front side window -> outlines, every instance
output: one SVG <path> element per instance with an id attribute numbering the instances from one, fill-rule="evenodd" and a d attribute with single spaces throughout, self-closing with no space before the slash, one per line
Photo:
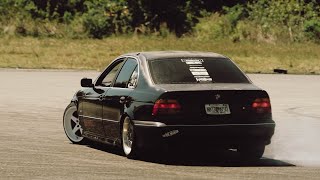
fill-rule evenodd
<path id="1" fill-rule="evenodd" d="M 110 66 L 110 70 L 109 67 L 106 71 L 108 72 L 104 72 L 100 78 L 98 80 L 96 85 L 104 86 L 106 87 L 110 87 L 112 83 L 112 82 L 116 76 L 118 71 L 119 71 L 120 67 L 121 68 L 124 61 L 122 60 L 120 60 L 116 62 Z"/>
<path id="2" fill-rule="evenodd" d="M 248 79 L 232 61 L 226 58 L 214 58 L 208 57 L 206 58 L 203 57 L 199 58 L 180 58 L 162 59 L 148 60 L 149 67 L 152 78 L 155 84 L 170 84 L 193 83 L 250 83 Z"/>
<path id="3" fill-rule="evenodd" d="M 136 60 L 132 58 L 129 58 L 125 63 L 120 71 L 120 72 L 114 84 L 114 87 L 126 88 L 128 85 L 130 79 L 134 71 L 137 66 L 138 65 Z"/>

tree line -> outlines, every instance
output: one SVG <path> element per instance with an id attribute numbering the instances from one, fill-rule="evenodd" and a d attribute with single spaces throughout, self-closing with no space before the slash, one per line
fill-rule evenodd
<path id="1" fill-rule="evenodd" d="M 88 0 L 0 0 L 0 30 L 4 33 L 12 31 L 18 34 L 25 35 L 39 36 L 45 34 L 53 36 L 64 35 L 68 34 L 75 37 L 85 36 L 83 37 L 101 38 L 117 34 L 126 34 L 137 33 L 148 34 L 166 32 L 174 34 L 179 37 L 190 34 L 196 30 L 199 33 L 209 33 L 202 31 L 198 24 L 205 17 L 210 22 L 203 22 L 202 26 L 212 23 L 212 18 L 207 18 L 216 14 L 220 17 L 219 21 L 223 18 L 229 29 L 220 30 L 226 35 L 235 35 L 240 22 L 248 21 L 258 28 L 262 28 L 262 31 L 267 31 L 278 26 L 282 26 L 292 39 L 299 39 L 299 36 L 311 39 L 320 39 L 320 0 L 219 0 L 215 1 L 207 0 L 96 0 L 92 1 Z M 214 22 L 218 24 L 222 22 Z"/>

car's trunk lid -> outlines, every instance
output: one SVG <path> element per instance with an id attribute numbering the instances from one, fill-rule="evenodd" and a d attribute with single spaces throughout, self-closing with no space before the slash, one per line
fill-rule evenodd
<path id="1" fill-rule="evenodd" d="M 157 117 L 157 119 L 167 124 L 205 125 L 210 124 L 236 124 L 257 123 L 266 122 L 271 120 L 271 113 L 260 114 L 255 112 L 252 107 L 252 103 L 258 98 L 269 98 L 268 94 L 264 91 L 252 84 L 180 84 L 173 85 L 156 85 L 167 92 L 160 97 L 162 99 L 173 99 L 178 101 L 181 106 L 181 113 L 174 115 L 161 115 Z M 216 106 L 228 106 L 230 113 L 226 112 L 222 112 L 222 114 L 211 114 L 207 111 L 206 107 L 214 107 Z"/>

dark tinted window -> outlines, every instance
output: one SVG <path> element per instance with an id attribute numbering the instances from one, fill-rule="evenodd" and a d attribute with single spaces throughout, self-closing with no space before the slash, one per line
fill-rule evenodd
<path id="1" fill-rule="evenodd" d="M 133 88 L 131 89 L 135 88 L 138 82 L 138 68 L 136 65 L 136 67 L 132 74 L 130 78 L 127 86 L 129 88 Z"/>
<path id="2" fill-rule="evenodd" d="M 232 61 L 226 58 L 176 58 L 174 59 L 165 59 L 149 60 L 149 66 L 150 70 L 153 80 L 156 84 L 164 84 L 187 83 L 199 83 L 197 82 L 206 83 L 250 83 L 246 77 Z"/>
<path id="3" fill-rule="evenodd" d="M 135 59 L 128 59 L 125 63 L 120 71 L 120 72 L 115 82 L 114 87 L 120 87 L 124 88 L 127 87 L 128 82 L 137 65 L 137 63 Z"/>
<path id="4" fill-rule="evenodd" d="M 106 70 L 98 80 L 96 85 L 104 86 L 109 87 L 116 76 L 117 73 L 121 67 L 124 61 L 122 60 L 124 59 L 120 59 L 119 61 L 113 63 L 110 67 L 111 68 L 106 69 Z"/>

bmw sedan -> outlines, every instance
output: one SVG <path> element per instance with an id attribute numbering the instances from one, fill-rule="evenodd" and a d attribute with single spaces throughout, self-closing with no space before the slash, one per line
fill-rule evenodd
<path id="1" fill-rule="evenodd" d="M 253 84 L 247 76 L 237 67 L 233 61 L 223 55 L 207 52 L 167 51 L 157 52 L 139 52 L 122 55 L 111 62 L 101 74 L 94 80 L 86 78 L 81 79 L 81 88 L 74 96 L 64 112 L 63 121 L 64 131 L 71 142 L 79 144 L 92 140 L 120 147 L 128 158 L 135 157 L 145 150 L 165 148 L 170 150 L 175 148 L 205 150 L 219 148 L 236 150 L 243 157 L 255 159 L 261 158 L 267 145 L 271 143 L 271 139 L 274 133 L 275 123 L 272 118 L 270 98 L 267 92 Z"/>

